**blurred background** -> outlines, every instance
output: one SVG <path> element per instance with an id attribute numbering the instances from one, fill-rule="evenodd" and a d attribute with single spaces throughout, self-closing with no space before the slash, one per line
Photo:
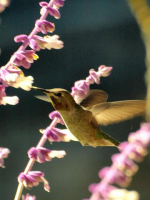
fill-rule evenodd
<path id="1" fill-rule="evenodd" d="M 111 74 L 108 78 L 101 78 L 101 85 L 92 85 L 92 88 L 105 90 L 109 95 L 108 101 L 113 101 L 133 99 L 145 99 L 146 92 L 146 88 L 144 80 L 145 69 L 145 49 L 140 34 L 138 26 L 125 0 L 79 0 L 81 1 L 66 0 L 64 7 L 60 9 L 61 17 L 58 21 L 49 16 L 48 19 L 55 24 L 56 28 L 54 34 L 58 34 L 64 43 L 64 48 L 60 50 L 43 50 L 37 53 L 41 59 L 34 62 L 29 70 L 21 68 L 26 76 L 31 75 L 34 77 L 34 85 L 39 87 L 48 88 L 64 88 L 70 91 L 75 81 L 86 78 L 91 68 L 97 70 L 100 64 L 114 67 Z M 0 146 L 4 147 L 8 147 L 11 151 L 9 158 L 5 160 L 6 169 L 0 169 L 0 195 L 3 200 L 13 199 L 17 188 L 17 177 L 24 169 L 28 161 L 27 152 L 29 148 L 37 144 L 41 136 L 38 129 L 44 129 L 49 125 L 50 121 L 48 115 L 53 109 L 51 104 L 39 100 L 34 97 L 39 92 L 33 91 L 27 92 L 23 90 L 9 87 L 6 91 L 8 96 L 12 96 L 17 95 L 20 99 L 19 105 L 13 106 L 1 106 L 0 135 Z M 45 146 L 50 149 L 55 150 L 65 150 L 67 154 L 63 159 L 53 159 L 52 162 L 41 164 L 36 163 L 33 170 L 43 171 L 51 187 L 51 193 L 44 192 L 42 183 L 38 186 L 30 190 L 24 189 L 23 194 L 29 193 L 33 195 L 37 196 L 37 200 L 78 200 L 90 197 L 88 186 L 92 183 L 99 182 L 98 172 L 102 167 L 111 165 L 111 155 L 119 151 L 111 147 L 84 147 L 79 143 L 75 142 L 65 143 L 54 143 L 51 146 L 48 141 Z M 35 20 L 40 17 L 39 10 L 40 10 L 39 1 L 23 0 L 18 1 L 14 0 L 11 4 L 0 16 L 1 20 L 0 29 L 0 46 L 1 50 L 0 61 L 1 66 L 5 65 L 8 61 L 13 53 L 18 49 L 19 44 L 15 43 L 13 39 L 16 35 L 23 34 L 29 34 L 33 28 Z M 140 165 L 139 172 L 135 175 L 131 184 L 128 190 L 137 190 L 143 200 L 150 198 L 149 186 L 150 184 L 149 173 L 150 162 L 148 155 Z M 117 124 L 105 127 L 101 127 L 103 130 L 120 141 L 127 140 L 128 134 L 133 131 L 137 130 L 144 118 L 140 117 Z"/>

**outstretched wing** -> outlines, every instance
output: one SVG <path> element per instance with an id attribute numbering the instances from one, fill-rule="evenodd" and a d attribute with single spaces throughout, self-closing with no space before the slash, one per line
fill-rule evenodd
<path id="1" fill-rule="evenodd" d="M 46 95 L 36 95 L 35 97 L 39 99 L 50 103 L 50 100 L 48 96 Z"/>
<path id="2" fill-rule="evenodd" d="M 107 125 L 120 122 L 134 117 L 135 116 L 140 115 L 144 113 L 146 109 L 146 101 L 142 100 L 127 100 L 127 101 L 109 102 L 104 103 L 90 107 L 86 108 L 87 110 L 91 111 L 97 122 L 101 125 Z"/>
<path id="3" fill-rule="evenodd" d="M 105 92 L 101 90 L 95 89 L 94 90 L 90 90 L 88 94 L 85 99 L 84 98 L 80 104 L 82 106 L 86 108 L 87 107 L 102 103 L 106 101 L 108 97 L 108 94 Z"/>

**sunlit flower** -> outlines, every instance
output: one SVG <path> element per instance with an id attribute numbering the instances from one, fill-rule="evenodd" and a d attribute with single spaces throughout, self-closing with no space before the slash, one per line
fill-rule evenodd
<path id="1" fill-rule="evenodd" d="M 30 39 L 29 44 L 30 47 L 36 51 L 40 51 L 40 49 L 45 49 L 45 46 L 46 42 L 44 38 L 40 36 L 34 35 L 32 39 Z"/>
<path id="2" fill-rule="evenodd" d="M 24 172 L 20 173 L 20 175 L 18 177 L 18 181 L 22 183 L 23 183 L 23 185 L 27 188 L 33 188 L 31 187 L 35 186 L 39 185 L 39 182 L 43 182 L 44 184 L 44 189 L 49 192 L 50 190 L 49 184 L 47 180 L 44 177 L 44 173 L 39 171 L 31 171 L 26 174 L 22 173 Z"/>
<path id="3" fill-rule="evenodd" d="M 10 3 L 10 0 L 0 0 L 0 13 L 4 11 L 6 7 L 8 7 Z"/>
<path id="4" fill-rule="evenodd" d="M 0 70 L 0 81 L 2 82 L 3 86 L 6 86 L 4 87 L 9 86 L 10 81 L 11 82 L 15 82 L 17 77 L 19 76 L 18 73 L 10 73 L 7 69 L 6 71 L 5 67 L 1 67 Z"/>
<path id="5" fill-rule="evenodd" d="M 109 76 L 112 70 L 112 69 L 111 65 L 110 67 L 106 67 L 105 65 L 100 65 L 102 66 L 99 66 L 98 70 L 97 75 L 100 76 L 106 77 Z"/>
<path id="6" fill-rule="evenodd" d="M 29 91 L 31 89 L 33 81 L 34 80 L 32 76 L 27 76 L 29 77 L 18 77 L 15 82 L 10 85 L 16 88 L 20 88 L 19 87 L 27 91 Z"/>
<path id="7" fill-rule="evenodd" d="M 46 48 L 50 50 L 50 49 L 54 48 L 55 49 L 59 49 L 63 48 L 63 43 L 60 39 L 59 41 L 59 36 L 57 35 L 50 36 L 46 35 L 48 36 L 44 36 L 44 39 L 46 42 L 44 45 Z"/>
<path id="8" fill-rule="evenodd" d="M 15 105 L 19 103 L 19 98 L 16 96 L 11 96 L 13 97 L 7 96 L 3 97 L 0 99 L 0 104 L 4 105 L 8 104 L 13 105 Z"/>
<path id="9" fill-rule="evenodd" d="M 8 148 L 4 148 L 0 147 L 0 167 L 5 168 L 4 163 L 4 158 L 7 158 L 9 153 L 10 153 L 10 150 Z"/>
<path id="10" fill-rule="evenodd" d="M 109 194 L 107 199 L 105 200 L 109 199 L 108 200 L 110 199 L 121 200 L 139 200 L 139 194 L 135 191 L 130 191 L 123 189 L 115 189 L 117 190 L 112 190 Z"/>
<path id="11" fill-rule="evenodd" d="M 19 100 L 17 96 L 11 96 L 13 97 L 6 96 L 5 89 L 6 88 L 2 85 L 0 85 L 0 105 L 7 105 L 5 104 L 16 105 L 19 101 Z"/>

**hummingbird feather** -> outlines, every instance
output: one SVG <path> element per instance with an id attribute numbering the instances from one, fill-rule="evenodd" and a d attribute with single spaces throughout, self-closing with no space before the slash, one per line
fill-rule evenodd
<path id="1" fill-rule="evenodd" d="M 46 95 L 36 95 L 35 97 L 39 99 L 50 103 L 50 100 L 48 96 Z"/>
<path id="2" fill-rule="evenodd" d="M 82 106 L 86 108 L 87 107 L 102 103 L 106 101 L 107 101 L 108 95 L 107 93 L 102 90 L 94 89 L 92 91 L 91 89 L 85 99 L 82 100 L 80 104 Z"/>
<path id="3" fill-rule="evenodd" d="M 120 122 L 125 120 L 133 118 L 135 116 L 140 115 L 144 113 L 146 109 L 146 102 L 143 100 L 126 100 L 126 101 L 108 102 L 102 103 L 91 107 L 85 108 L 88 110 L 92 112 L 93 114 L 93 116 L 100 125 L 107 125 Z"/>

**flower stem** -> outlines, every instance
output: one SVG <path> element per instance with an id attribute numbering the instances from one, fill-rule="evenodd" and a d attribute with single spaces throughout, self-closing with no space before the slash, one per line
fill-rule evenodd
<path id="1" fill-rule="evenodd" d="M 18 186 L 14 200 L 19 200 L 21 197 L 23 191 L 24 185 L 23 187 L 23 183 L 19 183 Z"/>
<path id="2" fill-rule="evenodd" d="M 34 27 L 30 34 L 29 34 L 28 38 L 30 39 L 38 32 L 37 27 Z M 23 43 L 16 52 L 20 51 L 25 50 L 29 43 L 27 42 L 28 43 Z M 42 15 L 40 18 L 40 20 L 42 20 L 46 19 L 47 15 L 48 15 L 48 11 L 46 10 Z M 5 66 L 6 70 L 11 64 L 11 58 L 9 61 Z M 49 4 L 47 5 L 51 7 L 53 4 L 54 0 L 50 0 Z"/>
<path id="3" fill-rule="evenodd" d="M 22 192 L 23 192 L 23 187 L 24 189 L 23 183 L 19 183 L 18 186 L 14 200 L 20 200 Z M 34 159 L 30 159 L 24 171 L 25 174 L 27 174 L 32 168 L 35 162 L 35 161 Z M 39 147 L 43 147 L 47 139 L 44 134 L 43 135 L 40 140 L 36 147 L 39 148 Z M 58 120 L 56 116 L 53 121 L 51 123 L 49 127 L 50 130 L 54 127 L 56 126 Z"/>

